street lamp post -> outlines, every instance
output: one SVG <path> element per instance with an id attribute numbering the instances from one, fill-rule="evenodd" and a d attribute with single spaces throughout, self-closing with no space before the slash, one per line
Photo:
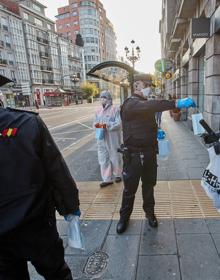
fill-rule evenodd
<path id="1" fill-rule="evenodd" d="M 76 83 L 79 82 L 80 79 L 78 78 L 76 74 L 72 74 L 71 76 L 70 74 L 70 78 L 74 85 L 75 99 L 76 104 L 78 104 L 78 96 L 76 90 Z"/>
<path id="2" fill-rule="evenodd" d="M 65 85 L 64 79 L 65 77 L 69 77 L 71 81 L 72 81 L 74 85 L 75 99 L 76 104 L 78 104 L 78 97 L 76 93 L 76 83 L 80 81 L 80 80 L 77 76 L 76 74 L 67 74 L 69 75 L 64 75 L 60 78 L 62 78 L 62 86 L 64 89 L 64 83 Z"/>
<path id="3" fill-rule="evenodd" d="M 140 59 L 140 53 L 141 51 L 138 45 L 136 48 L 136 52 L 134 47 L 135 41 L 133 40 L 132 39 L 131 44 L 132 44 L 131 55 L 129 55 L 130 51 L 127 46 L 124 49 L 126 53 L 126 58 L 130 61 L 131 61 L 133 69 L 134 70 L 135 63 Z"/>

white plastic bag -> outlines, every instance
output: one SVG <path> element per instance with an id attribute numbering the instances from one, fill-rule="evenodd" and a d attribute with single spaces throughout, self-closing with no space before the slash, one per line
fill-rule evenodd
<path id="1" fill-rule="evenodd" d="M 208 196 L 208 197 L 212 199 L 214 205 L 218 210 L 220 213 L 220 155 L 216 155 L 214 148 L 215 147 L 210 147 L 208 150 L 210 161 L 209 165 L 208 165 L 203 174 L 201 182 L 201 185 L 205 191 Z"/>
<path id="2" fill-rule="evenodd" d="M 163 160 L 167 160 L 169 156 L 171 148 L 170 150 L 170 144 L 169 140 L 165 139 L 159 139 L 158 142 L 158 146 L 159 150 L 158 159 Z"/>
<path id="3" fill-rule="evenodd" d="M 73 248 L 82 249 L 80 250 L 85 250 L 84 241 L 83 243 L 83 238 L 80 227 L 80 223 L 79 216 L 76 215 L 75 214 L 69 223 L 68 230 L 68 246 Z"/>
<path id="4" fill-rule="evenodd" d="M 194 135 L 200 135 L 204 133 L 205 131 L 204 129 L 199 122 L 202 118 L 203 120 L 203 116 L 202 113 L 197 113 L 199 114 L 193 114 L 191 115 L 192 121 L 192 123 Z"/>

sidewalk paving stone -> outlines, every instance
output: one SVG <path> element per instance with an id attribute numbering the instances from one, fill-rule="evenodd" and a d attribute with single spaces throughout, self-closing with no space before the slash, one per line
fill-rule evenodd
<path id="1" fill-rule="evenodd" d="M 189 167 L 191 168 L 187 168 L 188 176 L 189 179 L 191 180 L 195 179 L 202 178 L 202 176 L 204 172 L 204 168 L 202 167 Z"/>
<path id="2" fill-rule="evenodd" d="M 140 256 L 139 259 L 138 263 L 137 280 L 181 280 L 180 276 L 178 259 L 176 255 L 157 255 L 155 256 Z"/>
<path id="3" fill-rule="evenodd" d="M 109 255 L 108 265 L 106 273 L 100 279 L 109 279 L 131 280 L 135 279 L 137 263 L 140 239 L 140 235 L 113 235 L 107 237 L 103 250 L 105 252 Z"/>
<path id="4" fill-rule="evenodd" d="M 211 237 L 209 234 L 177 234 L 177 242 L 179 250 L 180 258 L 180 264 L 182 276 L 182 280 L 219 280 L 220 276 L 220 260 L 216 250 L 215 246 Z"/>
<path id="5" fill-rule="evenodd" d="M 214 243 L 218 252 L 219 256 L 220 254 L 220 234 L 213 234 L 211 235 L 214 241 Z"/>
<path id="6" fill-rule="evenodd" d="M 208 235 L 209 231 L 208 227 L 207 225 L 204 220 L 205 219 L 174 219 L 174 224 L 176 233 L 207 233 Z"/>
<path id="7" fill-rule="evenodd" d="M 140 255 L 154 255 L 167 254 L 165 255 L 172 254 L 176 254 L 177 252 L 176 242 L 175 237 L 173 221 L 169 219 L 160 219 L 158 220 L 159 224 L 158 228 L 154 229 L 153 229 L 148 225 L 148 221 L 144 219 L 143 226 L 141 239 L 140 250 Z"/>
<path id="8" fill-rule="evenodd" d="M 220 235 L 220 219 L 218 218 L 219 219 L 215 218 L 211 218 L 211 219 L 206 218 L 206 223 L 211 234 L 212 233 L 219 233 Z M 220 218 L 220 215 L 219 216 Z"/>

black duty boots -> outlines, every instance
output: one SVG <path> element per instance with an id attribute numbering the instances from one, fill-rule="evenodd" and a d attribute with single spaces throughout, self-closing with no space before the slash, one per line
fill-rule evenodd
<path id="1" fill-rule="evenodd" d="M 158 226 L 158 222 L 155 214 L 147 215 L 146 213 L 146 217 L 148 220 L 149 225 L 153 228 L 157 228 Z"/>
<path id="2" fill-rule="evenodd" d="M 103 182 L 99 184 L 101 185 L 100 186 L 101 188 L 106 187 L 113 184 L 113 182 Z"/>
<path id="3" fill-rule="evenodd" d="M 125 221 L 119 220 L 119 221 L 116 228 L 116 232 L 119 234 L 121 234 L 126 231 L 126 230 L 128 226 L 129 221 Z"/>

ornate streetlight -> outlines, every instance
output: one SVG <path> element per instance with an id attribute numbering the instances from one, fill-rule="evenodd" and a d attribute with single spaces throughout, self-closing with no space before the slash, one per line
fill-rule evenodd
<path id="1" fill-rule="evenodd" d="M 72 74 L 71 73 L 70 78 L 74 85 L 75 99 L 75 103 L 78 104 L 78 96 L 76 88 L 76 83 L 80 81 L 80 80 L 77 76 L 76 74 Z M 82 104 L 82 99 L 81 102 Z"/>
<path id="2" fill-rule="evenodd" d="M 126 53 L 126 58 L 130 61 L 131 61 L 133 69 L 134 69 L 134 66 L 136 62 L 140 59 L 140 53 L 141 51 L 138 45 L 136 48 L 136 53 L 135 50 L 134 46 L 135 42 L 134 39 L 133 41 L 132 39 L 131 44 L 132 44 L 131 55 L 129 55 L 130 51 L 127 46 L 124 49 Z"/>

